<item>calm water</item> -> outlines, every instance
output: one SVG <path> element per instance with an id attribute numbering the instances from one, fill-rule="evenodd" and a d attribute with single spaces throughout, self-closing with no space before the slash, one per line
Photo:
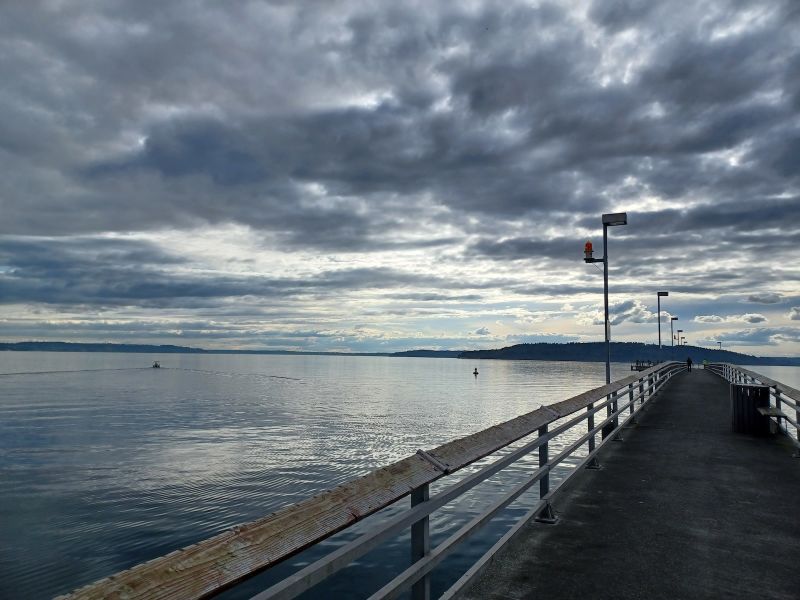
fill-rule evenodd
<path id="1" fill-rule="evenodd" d="M 363 357 L 29 353 L 0 353 L 0 583 L 1 598 L 47 598 L 200 540 L 413 453 L 419 448 L 429 448 L 603 384 L 603 364 L 583 363 Z M 408 536 L 402 536 L 361 560 L 307 598 L 365 597 L 408 565 Z M 432 516 L 432 536 L 435 544 L 531 470 L 533 457 L 499 479 L 494 478 Z M 534 491 L 434 573 L 433 588 L 439 594 L 536 499 Z M 334 536 L 320 549 L 307 551 L 286 564 L 223 595 L 227 598 L 246 598 L 292 570 L 353 537 L 371 524 L 368 519 L 357 529 Z M 753 368 L 759 372 L 800 388 L 800 368 Z M 617 364 L 611 373 L 614 378 L 630 375 L 627 364 Z M 149 369 L 152 360 L 161 360 L 162 370 Z M 470 374 L 475 365 L 481 370 L 478 379 Z"/>

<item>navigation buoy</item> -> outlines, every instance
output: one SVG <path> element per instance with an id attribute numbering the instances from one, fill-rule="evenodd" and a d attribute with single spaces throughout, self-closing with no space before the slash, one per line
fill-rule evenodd
<path id="1" fill-rule="evenodd" d="M 479 374 L 478 370 L 476 367 L 473 372 L 473 375 L 476 376 Z"/>

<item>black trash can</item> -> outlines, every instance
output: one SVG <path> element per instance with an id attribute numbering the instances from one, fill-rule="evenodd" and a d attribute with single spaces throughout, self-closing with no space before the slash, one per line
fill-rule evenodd
<path id="1" fill-rule="evenodd" d="M 730 389 L 732 424 L 732 430 L 736 433 L 742 433 L 754 435 L 765 436 L 770 434 L 770 418 L 760 414 L 757 409 L 769 406 L 769 386 L 750 384 L 731 384 Z"/>

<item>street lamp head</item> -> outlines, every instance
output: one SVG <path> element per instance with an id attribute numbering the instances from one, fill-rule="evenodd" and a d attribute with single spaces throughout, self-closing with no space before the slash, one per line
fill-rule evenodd
<path id="1" fill-rule="evenodd" d="M 674 317 L 675 316 L 671 317 L 671 320 L 674 321 L 680 320 L 679 319 L 678 317 Z"/>
<path id="2" fill-rule="evenodd" d="M 659 291 L 658 293 L 657 291 L 657 296 L 662 297 L 670 296 L 668 291 Z"/>
<path id="3" fill-rule="evenodd" d="M 627 213 L 623 212 L 621 213 L 611 213 L 602 215 L 602 224 L 607 226 L 627 225 Z"/>

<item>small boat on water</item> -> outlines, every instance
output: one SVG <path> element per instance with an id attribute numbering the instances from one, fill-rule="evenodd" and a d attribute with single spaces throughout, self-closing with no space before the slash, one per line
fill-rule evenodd
<path id="1" fill-rule="evenodd" d="M 153 368 L 161 368 L 160 363 L 158 361 L 154 361 L 152 367 Z"/>
<path id="2" fill-rule="evenodd" d="M 473 372 L 473 375 L 477 376 L 479 373 L 477 368 L 475 368 Z"/>

